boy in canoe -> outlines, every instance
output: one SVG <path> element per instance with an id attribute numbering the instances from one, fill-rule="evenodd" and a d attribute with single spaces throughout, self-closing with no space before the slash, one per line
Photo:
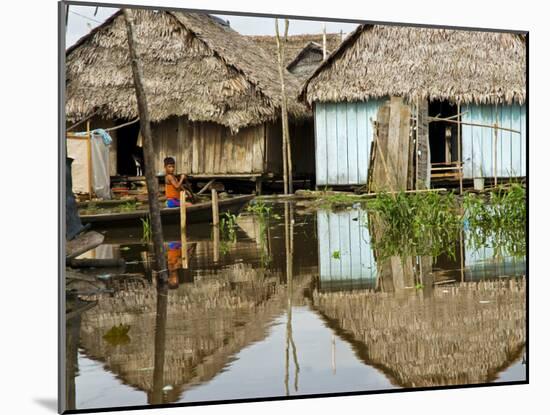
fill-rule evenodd
<path id="1" fill-rule="evenodd" d="M 175 161 L 173 157 L 168 157 L 164 159 L 165 173 L 165 186 L 166 206 L 170 208 L 180 206 L 180 191 L 186 191 L 186 201 L 193 201 L 193 195 L 186 183 L 186 176 L 182 173 L 178 180 L 174 174 L 175 170 Z"/>

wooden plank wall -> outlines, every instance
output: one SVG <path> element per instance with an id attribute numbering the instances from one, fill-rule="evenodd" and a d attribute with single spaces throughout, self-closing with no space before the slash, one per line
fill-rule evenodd
<path id="1" fill-rule="evenodd" d="M 378 108 L 384 103 L 385 99 L 378 99 L 365 102 L 337 103 L 315 103 L 315 148 L 316 170 L 316 186 L 331 185 L 355 185 L 366 184 L 367 180 L 371 144 L 373 136 L 373 129 L 371 120 L 375 121 Z"/>
<path id="2" fill-rule="evenodd" d="M 527 158 L 526 149 L 527 134 L 526 129 L 526 109 L 525 105 L 512 104 L 514 105 L 469 105 L 462 108 L 465 113 L 462 117 L 462 122 L 494 125 L 496 123 L 500 126 L 520 131 L 522 134 L 499 130 L 497 138 L 497 153 L 496 164 L 498 177 L 525 177 L 527 172 L 526 163 Z M 470 178 L 479 177 L 481 173 L 485 177 L 493 177 L 494 159 L 494 141 L 493 130 L 490 128 L 462 125 L 462 159 L 464 163 L 464 178 Z"/>
<path id="3" fill-rule="evenodd" d="M 155 172 L 163 173 L 163 161 L 165 157 L 171 156 L 176 159 L 176 168 L 178 172 L 185 172 L 189 174 L 219 175 L 230 174 L 259 174 L 264 172 L 265 139 L 264 134 L 264 125 L 256 126 L 243 129 L 235 135 L 231 135 L 228 129 L 222 126 L 210 123 L 192 123 L 183 118 L 173 117 L 153 126 L 153 136 L 156 158 Z"/>

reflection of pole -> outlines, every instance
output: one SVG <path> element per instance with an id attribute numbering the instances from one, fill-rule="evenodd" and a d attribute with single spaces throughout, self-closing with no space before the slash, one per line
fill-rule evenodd
<path id="1" fill-rule="evenodd" d="M 75 379 L 78 368 L 78 345 L 80 334 L 81 316 L 79 313 L 77 316 L 67 321 L 66 342 L 66 359 L 65 366 L 66 364 L 65 386 L 66 410 L 76 409 L 75 396 Z"/>
<path id="2" fill-rule="evenodd" d="M 290 208 L 288 202 L 285 202 L 285 243 L 286 265 L 287 287 L 287 311 L 286 342 L 285 365 L 285 389 L 288 396 L 289 392 L 288 390 L 289 360 L 289 344 L 292 348 L 292 352 L 295 369 L 294 390 L 298 392 L 298 383 L 299 367 L 296 346 L 293 339 L 292 330 L 292 305 L 293 283 L 293 215 L 292 208 Z"/>
<path id="3" fill-rule="evenodd" d="M 155 326 L 154 351 L 153 387 L 151 397 L 150 395 L 149 404 L 159 404 L 163 403 L 164 373 L 165 354 L 166 334 L 167 312 L 167 299 L 168 293 L 166 285 L 161 283 L 157 288 L 157 300 Z"/>
<path id="4" fill-rule="evenodd" d="M 158 201 L 158 183 L 154 173 L 154 165 L 155 157 L 153 151 L 153 145 L 150 121 L 146 95 L 143 83 L 143 70 L 136 49 L 136 41 L 134 35 L 134 27 L 131 9 L 122 9 L 126 25 L 129 50 L 130 56 L 139 115 L 140 121 L 140 127 L 143 140 L 143 146 L 145 170 L 149 205 L 149 209 L 157 269 L 160 281 L 167 281 L 168 277 L 167 265 L 160 214 L 160 209 Z"/>
<path id="5" fill-rule="evenodd" d="M 335 340 L 335 336 L 333 333 L 332 338 L 331 344 L 332 358 L 332 369 L 334 375 L 336 372 L 336 359 Z"/>

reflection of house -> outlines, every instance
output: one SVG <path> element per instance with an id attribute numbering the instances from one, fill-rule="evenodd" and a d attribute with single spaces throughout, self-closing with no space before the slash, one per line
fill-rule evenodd
<path id="1" fill-rule="evenodd" d="M 347 293 L 314 293 L 314 306 L 339 335 L 352 343 L 359 357 L 369 364 L 379 368 L 397 385 L 404 387 L 421 387 L 483 383 L 494 381 L 499 373 L 519 358 L 525 346 L 526 338 L 525 278 L 511 280 L 473 283 L 462 283 L 456 286 L 435 287 L 430 298 L 414 291 L 407 296 L 390 293 L 367 291 Z"/>
<path id="2" fill-rule="evenodd" d="M 305 83 L 302 90 L 302 98 L 314 107 L 316 142 L 316 185 L 345 185 L 366 183 L 373 132 L 372 121 L 376 119 L 378 109 L 390 96 L 400 96 L 410 103 L 426 110 L 429 116 L 452 117 L 456 120 L 460 111 L 463 123 L 495 125 L 519 131 L 520 134 L 499 130 L 496 151 L 493 146 L 493 129 L 463 124 L 460 132 L 454 122 L 429 122 L 430 162 L 446 164 L 459 161 L 464 161 L 464 177 L 493 176 L 495 163 L 497 177 L 526 176 L 526 41 L 523 35 L 505 33 L 375 25 L 361 25 L 340 44 Z"/>
<path id="3" fill-rule="evenodd" d="M 241 264 L 220 272 L 217 276 L 176 290 L 169 290 L 164 312 L 159 310 L 158 291 L 153 287 L 118 292 L 113 295 L 99 295 L 97 306 L 83 315 L 80 336 L 80 345 L 87 357 L 104 362 L 107 369 L 117 375 L 123 382 L 147 393 L 150 403 L 175 402 L 185 390 L 195 384 L 206 382 L 218 374 L 236 353 L 249 344 L 262 339 L 267 335 L 268 323 L 285 309 L 287 292 L 278 274 L 272 274 L 264 270 L 257 270 Z M 105 332 L 121 324 L 130 325 L 128 343 L 114 345 L 104 338 Z M 311 277 L 298 280 L 295 288 L 297 292 L 309 283 Z M 164 394 L 159 393 L 165 385 L 171 385 L 174 389 Z M 158 336 L 161 323 L 165 325 L 164 338 Z M 161 313 L 160 320 L 156 313 Z M 158 374 L 158 367 L 163 367 Z M 159 401 L 158 396 L 165 396 Z"/>
<path id="4" fill-rule="evenodd" d="M 154 385 L 154 370 L 156 353 L 161 351 L 155 349 L 157 291 L 152 287 L 146 289 L 118 293 L 113 297 L 100 297 L 97 307 L 84 315 L 81 332 L 81 346 L 89 357 L 104 361 L 108 369 L 118 375 L 124 382 L 150 394 L 166 385 L 172 385 L 174 389 L 166 399 L 170 401 L 177 400 L 185 385 L 210 379 L 221 370 L 231 356 L 249 343 L 261 339 L 266 333 L 266 323 L 276 316 L 282 308 L 279 296 L 283 291 L 274 278 L 258 279 L 255 270 L 242 267 L 228 271 L 217 280 L 190 286 L 180 290 L 168 291 L 165 344 L 160 346 L 164 353 L 162 385 Z M 102 337 L 110 328 L 120 324 L 130 325 L 129 344 L 113 347 Z"/>
<path id="5" fill-rule="evenodd" d="M 429 256 L 401 257 L 400 246 L 382 244 L 380 240 L 384 234 L 381 222 L 361 208 L 355 208 L 338 211 L 317 210 L 317 238 L 319 258 L 319 287 L 322 291 L 373 288 L 385 291 L 391 291 L 414 287 L 417 282 L 425 286 L 444 281 L 476 281 L 483 278 L 492 279 L 504 276 L 525 276 L 525 257 L 516 258 L 504 252 L 502 256 L 495 257 L 495 249 L 490 247 L 474 248 L 470 240 L 468 230 L 453 243 L 454 248 L 450 254 L 443 254 L 433 258 Z M 375 241 L 379 241 L 378 248 L 374 248 Z"/>
<path id="6" fill-rule="evenodd" d="M 137 48 L 143 63 L 144 78 L 151 118 L 156 154 L 155 172 L 163 170 L 162 159 L 167 156 L 175 156 L 178 170 L 195 176 L 252 177 L 271 173 L 277 175 L 282 171 L 280 121 L 280 85 L 275 56 L 271 56 L 247 37 L 241 35 L 219 20 L 206 14 L 166 11 L 134 10 L 134 17 L 137 35 Z M 67 100 L 66 107 L 67 119 L 72 123 L 97 113 L 92 122 L 92 128 L 121 125 L 138 116 L 129 58 L 124 19 L 119 11 L 67 50 Z M 133 156 L 138 142 L 139 124 L 135 123 L 113 132 L 115 143 L 111 146 L 113 153 L 111 174 L 135 175 L 136 171 Z M 298 131 L 304 120 L 311 117 L 304 106 L 291 98 L 289 104 L 291 125 Z M 303 146 L 310 143 L 309 152 L 295 151 L 295 164 L 300 167 L 302 157 L 313 151 L 313 139 L 303 134 L 293 141 Z M 286 71 L 286 83 L 291 95 L 295 96 L 299 87 L 298 79 Z"/>
<path id="7" fill-rule="evenodd" d="M 375 286 L 377 274 L 376 264 L 370 242 L 370 235 L 366 225 L 366 214 L 358 208 L 336 212 L 324 210 L 317 210 L 317 230 L 319 250 L 319 281 L 321 290 L 363 288 L 371 288 Z"/>

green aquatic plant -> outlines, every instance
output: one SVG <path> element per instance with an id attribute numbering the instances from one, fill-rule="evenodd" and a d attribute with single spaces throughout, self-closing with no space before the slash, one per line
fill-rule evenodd
<path id="1" fill-rule="evenodd" d="M 119 207 L 120 212 L 131 212 L 136 210 L 137 208 L 137 202 L 132 200 L 126 202 Z"/>
<path id="2" fill-rule="evenodd" d="M 130 326 L 125 324 L 119 324 L 121 325 L 114 326 L 105 334 L 103 335 L 103 339 L 109 343 L 110 345 L 115 346 L 127 344 L 130 342 L 130 338 L 128 335 L 129 329 L 130 331 Z"/>
<path id="3" fill-rule="evenodd" d="M 249 204 L 246 209 L 248 212 L 263 216 L 269 216 L 272 210 L 272 206 L 269 206 L 262 201 L 256 201 L 256 202 Z"/>
<path id="4" fill-rule="evenodd" d="M 337 250 L 332 253 L 332 258 L 338 260 L 341 258 L 340 251 Z"/>
<path id="5" fill-rule="evenodd" d="M 485 197 L 468 194 L 464 199 L 464 222 L 467 233 L 466 244 L 476 250 L 485 247 L 493 247 L 495 257 L 502 257 L 508 255 L 515 257 L 525 256 L 526 251 L 526 222 L 527 218 L 526 191 L 525 187 L 518 183 L 514 183 L 510 185 L 499 186 Z"/>
<path id="6" fill-rule="evenodd" d="M 220 230 L 223 240 L 235 242 L 236 240 L 237 216 L 230 212 L 226 212 L 221 216 L 220 223 Z"/>
<path id="7" fill-rule="evenodd" d="M 382 258 L 393 256 L 437 256 L 445 254 L 454 259 L 454 242 L 458 237 L 462 222 L 457 198 L 452 193 L 440 194 L 433 192 L 410 194 L 402 192 L 393 194 L 382 193 L 367 203 L 370 214 L 366 224 L 370 226 L 373 237 L 373 246 Z"/>
<path id="8" fill-rule="evenodd" d="M 148 216 L 144 219 L 145 218 L 140 218 L 142 225 L 142 237 L 141 239 L 143 243 L 149 243 L 152 239 L 152 230 L 149 216 Z"/>

